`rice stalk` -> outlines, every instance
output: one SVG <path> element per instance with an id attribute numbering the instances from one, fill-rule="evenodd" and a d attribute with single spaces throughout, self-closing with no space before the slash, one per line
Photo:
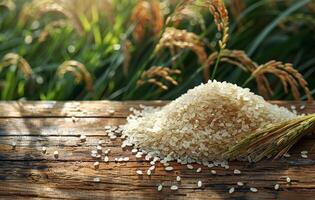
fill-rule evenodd
<path id="1" fill-rule="evenodd" d="M 84 81 L 86 90 L 92 93 L 93 89 L 93 81 L 91 75 L 84 65 L 81 63 L 77 61 L 73 60 L 68 60 L 70 61 L 66 61 L 59 66 L 57 70 L 57 74 L 59 77 L 63 77 L 66 73 L 69 73 L 73 75 L 77 84 L 82 83 L 80 82 Z"/>
<path id="2" fill-rule="evenodd" d="M 183 30 L 176 29 L 176 28 L 175 28 L 170 27 L 166 28 L 161 38 L 155 48 L 155 53 L 159 52 L 162 48 L 169 48 L 173 57 L 175 56 L 177 48 L 178 49 L 190 49 L 198 56 L 198 60 L 200 64 L 204 64 L 207 58 L 207 55 L 205 51 L 203 43 L 199 37 L 194 33 Z"/>
<path id="3" fill-rule="evenodd" d="M 311 114 L 306 116 L 301 116 L 293 119 L 278 123 L 272 124 L 268 126 L 264 127 L 249 135 L 234 146 L 232 146 L 229 150 L 224 156 L 229 160 L 246 158 L 252 162 L 257 162 L 261 160 L 266 157 L 269 158 L 274 157 L 275 160 L 280 157 L 284 154 L 288 152 L 290 148 L 294 145 L 304 136 L 310 133 L 315 130 L 315 114 Z"/>
<path id="4" fill-rule="evenodd" d="M 137 81 L 137 85 L 140 86 L 146 83 L 149 83 L 157 86 L 162 90 L 168 90 L 168 86 L 161 81 L 164 80 L 170 83 L 173 85 L 178 85 L 178 82 L 172 77 L 171 76 L 176 74 L 180 74 L 181 72 L 180 70 L 176 69 L 172 69 L 165 67 L 159 66 L 155 66 L 153 67 L 152 67 L 148 70 L 143 72 L 141 76 L 140 80 Z M 158 80 L 158 78 L 162 79 L 163 80 Z"/>
<path id="5" fill-rule="evenodd" d="M 0 64 L 0 69 L 3 68 L 8 67 L 12 65 L 16 65 L 22 72 L 25 78 L 30 78 L 33 73 L 32 69 L 29 63 L 21 56 L 15 53 L 6 53 L 2 59 L 2 61 Z"/>
<path id="6" fill-rule="evenodd" d="M 211 78 L 214 79 L 218 66 L 221 56 L 222 51 L 225 49 L 229 38 L 229 19 L 228 12 L 225 6 L 225 4 L 223 0 L 210 0 L 205 2 L 205 5 L 209 8 L 210 12 L 214 17 L 214 21 L 217 26 L 217 30 L 221 33 L 222 37 L 221 38 L 218 42 L 219 43 L 219 47 L 217 59 L 213 70 Z"/>
<path id="7" fill-rule="evenodd" d="M 134 38 L 138 41 L 142 41 L 146 35 L 147 34 L 151 34 L 154 36 L 158 36 L 162 30 L 164 25 L 164 17 L 158 0 L 151 0 L 147 1 L 143 0 L 139 0 L 141 1 L 138 1 L 132 12 L 131 21 L 135 25 L 134 34 L 133 32 Z"/>
<path id="8" fill-rule="evenodd" d="M 131 49 L 130 51 L 132 45 L 130 41 L 129 40 L 125 40 L 123 43 L 122 48 L 123 58 L 124 56 L 123 65 L 123 72 L 126 77 L 128 75 L 128 71 L 131 58 L 131 52 L 130 54 Z"/>

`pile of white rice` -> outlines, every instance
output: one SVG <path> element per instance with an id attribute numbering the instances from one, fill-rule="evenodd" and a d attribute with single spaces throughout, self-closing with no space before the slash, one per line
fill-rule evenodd
<path id="1" fill-rule="evenodd" d="M 207 84 L 203 84 L 196 87 L 167 105 L 161 108 L 144 107 L 141 111 L 134 110 L 134 114 L 127 118 L 127 124 L 122 127 L 122 134 L 126 139 L 123 145 L 134 145 L 147 153 L 151 156 L 158 156 L 166 161 L 176 160 L 183 164 L 194 162 L 205 162 L 217 160 L 222 160 L 222 154 L 246 136 L 256 130 L 268 124 L 282 121 L 297 117 L 296 115 L 288 110 L 266 102 L 263 98 L 252 93 L 247 89 L 242 88 L 230 83 L 213 81 L 209 81 Z"/>

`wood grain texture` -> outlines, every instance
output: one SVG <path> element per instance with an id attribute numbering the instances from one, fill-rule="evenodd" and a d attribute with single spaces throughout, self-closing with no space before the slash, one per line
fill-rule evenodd
<path id="1" fill-rule="evenodd" d="M 135 171 L 139 169 L 145 173 L 151 165 L 143 159 L 136 159 L 129 149 L 121 149 L 121 139 L 111 140 L 105 136 L 104 127 L 108 125 L 120 125 L 126 122 L 126 116 L 130 115 L 129 107 L 139 107 L 139 104 L 158 106 L 164 105 L 168 102 L 118 102 L 96 101 L 89 102 L 0 102 L 0 199 L 295 199 L 315 199 L 315 136 L 311 135 L 304 138 L 290 152 L 291 158 L 284 158 L 274 161 L 267 160 L 254 164 L 243 162 L 231 162 L 229 169 L 214 167 L 217 173 L 216 175 L 211 174 L 209 168 L 203 167 L 200 173 L 196 172 L 198 165 L 194 165 L 194 170 L 190 170 L 185 166 L 173 163 L 174 171 L 167 173 L 159 162 L 151 176 L 143 175 L 136 175 Z M 103 149 L 111 149 L 109 154 L 110 162 L 105 163 L 103 159 L 91 158 L 91 150 L 95 150 L 99 140 L 103 141 Z M 305 102 L 273 102 L 290 108 L 293 104 L 301 113 L 315 113 L 315 104 L 307 104 L 304 110 L 298 108 Z M 115 162 L 113 158 L 130 157 L 129 162 Z M 301 150 L 307 150 L 309 158 L 305 159 L 300 156 Z M 172 184 L 179 185 L 179 191 L 173 191 L 169 189 Z M 78 139 L 81 134 L 87 135 L 87 140 L 83 143 Z M 202 180 L 204 186 L 198 190 L 197 185 L 197 180 Z M 94 169 L 94 161 L 100 161 L 100 169 Z M 156 191 L 159 183 L 163 183 L 164 187 L 161 192 Z M 255 187 L 259 190 L 256 194 L 249 191 L 249 187 Z M 177 175 L 181 175 L 182 181 L 177 184 L 175 180 Z M 230 187 L 236 187 L 234 194 L 227 193 Z M 277 183 L 281 184 L 279 191 L 275 191 L 273 187 Z M 235 175 L 232 170 L 238 169 L 243 172 L 239 175 Z M 246 184 L 241 187 L 235 184 L 240 180 Z M 52 153 L 58 149 L 59 157 L 55 158 Z M 44 154 L 41 150 L 44 145 L 48 151 Z M 292 179 L 291 183 L 285 182 L 288 176 Z M 76 116 L 75 124 L 72 121 L 71 116 Z M 93 181 L 97 176 L 101 180 L 98 182 Z M 116 110 L 111 115 L 108 110 Z M 17 143 L 14 149 L 11 143 Z"/>

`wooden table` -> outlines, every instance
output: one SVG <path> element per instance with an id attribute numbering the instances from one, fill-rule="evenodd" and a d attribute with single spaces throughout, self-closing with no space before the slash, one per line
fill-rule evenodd
<path id="1" fill-rule="evenodd" d="M 113 141 L 105 137 L 104 126 L 109 125 L 119 125 L 125 123 L 125 118 L 130 114 L 129 107 L 137 107 L 141 104 L 157 106 L 165 105 L 165 102 L 122 102 L 95 101 L 89 102 L 0 102 L 0 199 L 94 199 L 223 199 L 227 198 L 242 199 L 315 199 L 315 136 L 309 136 L 303 139 L 291 152 L 291 157 L 273 161 L 265 161 L 255 164 L 251 164 L 243 162 L 230 162 L 230 169 L 214 168 L 218 174 L 212 175 L 209 168 L 203 167 L 200 173 L 174 163 L 174 172 L 166 172 L 160 163 L 150 177 L 146 175 L 140 176 L 135 174 L 137 169 L 142 169 L 145 175 L 150 164 L 144 160 L 137 160 L 130 151 L 123 151 L 120 146 L 122 141 L 118 139 Z M 104 141 L 103 149 L 110 148 L 110 162 L 106 163 L 101 160 L 99 169 L 95 170 L 93 164 L 97 159 L 91 157 L 91 150 L 95 149 L 100 139 Z M 294 104 L 299 112 L 310 113 L 315 112 L 315 104 L 308 104 L 302 111 L 298 108 L 305 103 L 293 102 L 272 102 L 289 107 Z M 174 183 L 177 175 L 181 176 L 182 180 L 177 191 L 171 191 L 169 186 Z M 114 163 L 113 158 L 127 155 L 131 158 L 128 162 Z M 301 150 L 307 150 L 309 158 L 305 159 L 300 156 Z M 82 133 L 88 136 L 85 143 L 81 143 L 79 137 Z M 160 182 L 165 185 L 161 192 L 157 192 L 157 186 Z M 198 180 L 203 180 L 203 187 L 198 190 L 197 185 Z M 249 187 L 256 187 L 259 192 L 253 193 L 249 191 Z M 239 176 L 233 174 L 233 169 L 238 169 L 242 172 Z M 277 183 L 281 184 L 279 191 L 275 191 L 273 186 Z M 244 182 L 245 186 L 241 187 L 235 186 L 238 181 Z M 55 160 L 53 153 L 56 149 L 59 153 L 59 157 Z M 231 194 L 227 193 L 230 187 L 235 187 L 235 192 Z M 48 147 L 46 154 L 42 153 L 42 146 Z M 292 179 L 290 185 L 285 181 L 288 176 Z M 109 110 L 116 110 L 112 115 Z M 14 149 L 12 144 L 17 143 Z M 72 117 L 76 117 L 74 123 Z"/>

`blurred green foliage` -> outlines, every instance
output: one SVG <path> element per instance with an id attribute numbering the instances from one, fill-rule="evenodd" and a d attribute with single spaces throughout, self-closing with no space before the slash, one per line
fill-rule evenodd
<path id="1" fill-rule="evenodd" d="M 132 19 L 132 12 L 138 1 L 104 0 L 35 0 L 31 1 L 23 0 L 0 0 L 0 58 L 3 58 L 0 67 L 0 94 L 2 100 L 14 100 L 23 98 L 29 100 L 94 100 L 98 99 L 123 100 L 142 99 L 146 100 L 157 99 L 174 99 L 191 88 L 203 82 L 202 66 L 192 51 L 184 50 L 177 52 L 175 63 L 167 48 L 158 54 L 154 53 L 154 49 L 159 40 L 160 35 L 146 34 L 140 39 L 135 37 L 135 27 L 138 22 Z M 315 3 L 310 0 L 284 0 L 280 1 L 264 0 L 253 0 L 239 1 L 227 1 L 227 7 L 230 14 L 230 40 L 228 44 L 228 49 L 238 49 L 246 51 L 249 56 L 258 63 L 264 63 L 273 59 L 293 63 L 296 69 L 300 71 L 308 82 L 313 95 L 315 95 Z M 200 36 L 204 42 L 207 53 L 211 54 L 215 50 L 218 36 L 212 17 L 207 9 L 197 9 L 195 15 L 191 18 L 180 21 L 177 28 L 193 32 Z M 173 77 L 178 82 L 178 86 L 170 86 L 168 90 L 164 91 L 153 85 L 145 84 L 140 86 L 136 84 L 143 71 L 153 66 L 165 66 L 180 69 L 182 73 Z M 235 83 L 241 86 L 248 79 L 249 75 L 234 67 L 224 64 L 220 64 L 215 79 Z M 271 78 L 271 84 L 275 92 L 273 99 L 292 99 L 291 95 L 285 93 L 277 80 Z M 165 20 L 174 11 L 177 1 L 171 0 L 162 0 L 160 6 Z M 257 92 L 256 82 L 250 82 L 246 86 Z M 26 74 L 28 64 L 31 69 L 31 75 Z M 15 53 L 9 57 L 7 53 Z M 60 73 L 61 68 L 66 70 Z M 87 74 L 91 74 L 90 80 Z M 145 28 L 150 29 L 152 25 Z"/>

